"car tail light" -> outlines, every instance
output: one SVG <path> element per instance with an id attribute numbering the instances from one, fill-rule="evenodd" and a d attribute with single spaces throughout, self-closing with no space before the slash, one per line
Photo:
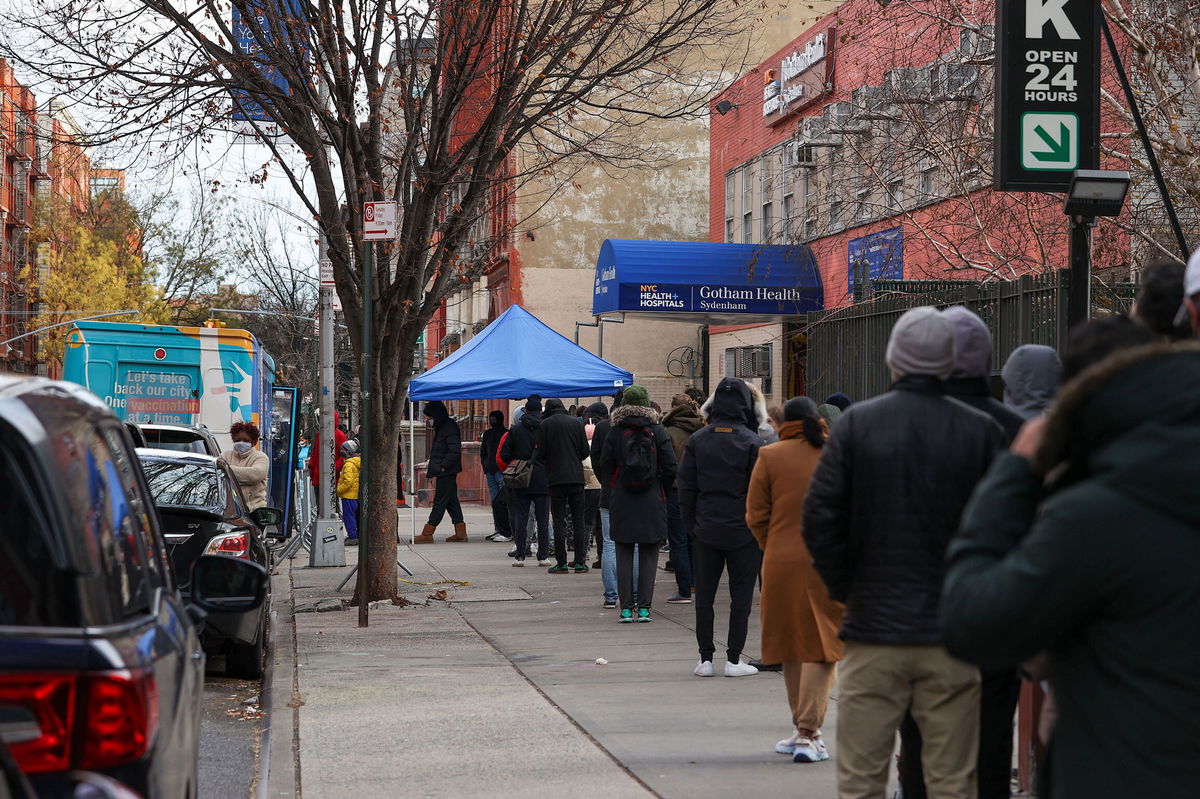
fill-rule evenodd
<path id="1" fill-rule="evenodd" d="M 5 717 L 12 719 L 5 727 L 3 738 L 20 767 L 27 773 L 66 770 L 70 764 L 71 742 L 78 676 L 65 674 L 46 673 L 42 674 L 0 674 L 0 705 Z"/>
<path id="2" fill-rule="evenodd" d="M 226 555 L 249 559 L 249 539 L 246 532 L 238 532 L 216 536 L 210 540 L 205 550 L 205 554 L 217 554 Z"/>
<path id="3" fill-rule="evenodd" d="M 136 760 L 145 754 L 157 731 L 158 719 L 158 696 L 153 674 L 148 670 L 71 674 L 56 673 L 0 674 L 0 706 L 13 721 L 5 725 L 4 738 L 21 770 L 31 774 L 66 770 L 70 768 L 101 769 Z"/>
<path id="4" fill-rule="evenodd" d="M 158 726 L 158 700 L 156 684 L 152 672 L 145 670 L 111 672 L 89 675 L 81 702 L 81 748 L 76 768 L 101 769 L 138 759 L 147 751 Z"/>

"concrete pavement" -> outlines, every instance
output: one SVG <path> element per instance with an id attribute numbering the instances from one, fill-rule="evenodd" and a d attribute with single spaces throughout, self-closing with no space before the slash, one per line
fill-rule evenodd
<path id="1" fill-rule="evenodd" d="M 400 590 L 418 607 L 373 609 L 369 629 L 357 628 L 357 611 L 296 613 L 276 650 L 267 795 L 316 797 L 465 796 L 680 797 L 754 795 L 825 798 L 837 795 L 834 762 L 798 766 L 772 750 L 775 742 L 791 731 L 781 676 L 767 672 L 754 677 L 698 679 L 690 674 L 696 660 L 693 607 L 662 602 L 674 589 L 674 576 L 659 571 L 653 624 L 617 625 L 615 611 L 603 609 L 600 573 L 550 575 L 539 567 L 511 568 L 506 545 L 482 541 L 491 529 L 483 509 L 468 510 L 469 544 L 443 543 L 450 530 L 447 522 L 434 545 L 400 548 L 400 557 L 416 574 Z M 339 595 L 333 590 L 347 569 L 308 569 L 302 556 L 282 565 L 276 579 L 277 607 L 287 608 L 286 592 L 300 607 Z M 836 697 L 824 730 L 835 758 Z M 756 605 L 746 655 L 757 656 L 759 631 Z M 727 609 L 718 602 L 718 651 L 722 648 Z M 426 600 L 438 588 L 448 591 L 448 601 Z M 287 699 L 287 680 L 294 679 L 295 695 Z M 287 753 L 291 752 L 299 768 L 288 769 Z"/>

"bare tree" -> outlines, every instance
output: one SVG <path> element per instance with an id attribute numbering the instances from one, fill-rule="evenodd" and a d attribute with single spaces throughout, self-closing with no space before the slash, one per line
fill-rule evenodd
<path id="1" fill-rule="evenodd" d="M 514 195 L 533 180 L 552 188 L 584 162 L 602 161 L 611 168 L 652 163 L 660 156 L 653 137 L 638 135 L 646 121 L 684 117 L 699 112 L 722 76 L 730 41 L 753 20 L 735 0 L 369 0 L 97 0 L 34 0 L 3 20 L 15 34 L 9 54 L 73 99 L 112 120 L 102 138 L 117 139 L 141 135 L 188 142 L 212 136 L 237 106 L 277 157 L 270 169 L 282 171 L 327 238 L 338 290 L 358 353 L 363 269 L 374 270 L 376 318 L 372 383 L 377 389 L 368 426 L 381 453 L 396 449 L 413 355 L 418 336 L 445 296 L 480 274 L 490 244 L 503 245 L 511 231 Z M 389 502 L 374 502 L 369 513 L 370 569 L 359 577 L 358 601 L 396 595 L 394 516 Z M 399 239 L 376 249 L 375 263 L 363 264 L 360 247 L 364 201 L 395 200 L 401 207 Z M 395 485 L 395 458 L 380 458 L 369 464 L 369 496 L 389 497 Z M 255 23 L 234 29 L 230 12 Z M 707 72 L 695 68 L 701 57 L 712 66 Z"/>

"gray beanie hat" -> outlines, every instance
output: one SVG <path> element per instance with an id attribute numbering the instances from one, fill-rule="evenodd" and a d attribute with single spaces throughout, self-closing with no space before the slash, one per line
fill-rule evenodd
<path id="1" fill-rule="evenodd" d="M 895 373 L 902 375 L 932 375 L 945 379 L 953 372 L 955 352 L 954 327 L 944 315 L 931 305 L 912 309 L 903 314 L 892 329 L 885 356 L 887 366 Z"/>
<path id="2" fill-rule="evenodd" d="M 992 353 L 992 339 L 989 329 L 979 316 L 964 306 L 955 306 L 944 310 L 943 315 L 953 324 L 955 341 L 955 368 L 952 376 L 970 378 L 987 377 L 990 372 Z"/>

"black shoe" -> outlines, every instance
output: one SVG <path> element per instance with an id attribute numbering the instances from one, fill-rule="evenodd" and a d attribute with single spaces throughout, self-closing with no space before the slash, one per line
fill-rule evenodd
<path id="1" fill-rule="evenodd" d="M 518 553 L 518 549 L 515 547 L 506 554 L 510 557 L 513 558 L 517 557 Z"/>
<path id="2" fill-rule="evenodd" d="M 664 571 L 673 573 L 675 570 L 674 564 L 668 560 L 662 568 Z"/>
<path id="3" fill-rule="evenodd" d="M 598 558 L 592 565 L 592 569 L 601 569 L 602 567 L 602 563 Z"/>
<path id="4" fill-rule="evenodd" d="M 754 659 L 749 662 L 749 664 L 757 669 L 761 672 L 763 671 L 772 672 L 778 672 L 782 671 L 782 664 L 764 664 L 758 659 Z"/>
<path id="5" fill-rule="evenodd" d="M 357 538 L 345 538 L 345 546 L 358 546 L 359 542 Z"/>

